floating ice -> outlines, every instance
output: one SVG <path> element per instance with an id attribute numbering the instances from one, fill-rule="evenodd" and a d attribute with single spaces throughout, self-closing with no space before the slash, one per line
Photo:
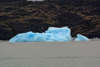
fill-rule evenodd
<path id="1" fill-rule="evenodd" d="M 77 41 L 90 41 L 88 38 L 80 34 L 78 34 L 76 39 L 74 40 Z"/>
<path id="2" fill-rule="evenodd" d="M 49 33 L 39 33 L 39 34 L 35 36 L 33 42 L 51 42 L 64 41 L 69 41 L 67 39 L 57 34 Z"/>
<path id="3" fill-rule="evenodd" d="M 100 38 L 96 37 L 92 38 L 95 39 L 100 39 Z"/>
<path id="4" fill-rule="evenodd" d="M 54 27 L 48 27 L 50 28 L 46 31 L 44 32 L 46 33 L 35 33 L 31 31 L 25 33 L 21 33 L 15 36 L 8 41 L 10 42 L 56 42 L 67 41 L 71 41 L 72 37 L 71 36 L 71 32 L 69 28 L 67 27 L 58 28 Z M 78 34 L 76 39 L 74 40 L 77 41 L 88 41 L 90 40 L 86 37 L 82 35 Z"/>
<path id="5" fill-rule="evenodd" d="M 54 27 L 48 27 L 50 28 L 46 31 L 44 32 L 46 33 L 50 33 L 57 34 L 65 38 L 69 41 L 71 41 L 71 32 L 69 28 L 67 27 L 58 28 Z"/>
<path id="6" fill-rule="evenodd" d="M 28 33 L 24 33 L 16 35 L 16 36 L 9 40 L 9 42 L 52 42 L 65 41 L 69 41 L 67 39 L 57 34 L 49 33 L 39 33 L 27 32 Z"/>
<path id="7" fill-rule="evenodd" d="M 33 32 L 29 31 L 31 32 L 23 33 L 19 34 L 9 40 L 9 42 L 31 42 L 34 37 L 35 36 Z"/>

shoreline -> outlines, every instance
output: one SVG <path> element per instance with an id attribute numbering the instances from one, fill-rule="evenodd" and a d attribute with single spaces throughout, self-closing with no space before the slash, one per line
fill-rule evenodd
<path id="1" fill-rule="evenodd" d="M 69 41 L 62 41 L 65 42 L 85 42 L 96 41 L 100 41 L 100 39 L 90 39 L 90 41 L 73 41 L 75 40 Z M 10 44 L 9 40 L 0 40 L 0 42 L 9 42 Z M 25 43 L 33 43 L 31 42 L 22 42 Z M 20 43 L 18 42 L 10 42 L 13 43 Z M 46 41 L 46 43 L 47 43 L 47 42 Z M 48 43 L 49 43 L 49 42 L 48 41 Z"/>

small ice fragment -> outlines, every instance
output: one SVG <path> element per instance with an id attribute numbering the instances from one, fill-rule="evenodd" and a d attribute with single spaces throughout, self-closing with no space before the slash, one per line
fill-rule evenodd
<path id="1" fill-rule="evenodd" d="M 75 41 L 89 41 L 91 40 L 87 38 L 87 37 L 80 34 L 79 35 L 78 33 L 77 38 L 75 38 Z"/>

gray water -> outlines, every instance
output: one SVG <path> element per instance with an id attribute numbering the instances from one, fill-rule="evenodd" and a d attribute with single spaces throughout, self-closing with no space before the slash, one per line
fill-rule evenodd
<path id="1" fill-rule="evenodd" d="M 94 41 L 92 42 L 68 42 L 46 43 L 41 42 L 39 43 L 12 43 L 4 42 L 0 42 L 0 67 L 100 67 L 100 41 Z"/>

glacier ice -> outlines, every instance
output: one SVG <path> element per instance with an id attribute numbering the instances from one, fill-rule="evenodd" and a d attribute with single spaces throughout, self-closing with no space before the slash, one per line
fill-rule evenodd
<path id="1" fill-rule="evenodd" d="M 78 33 L 77 38 L 75 38 L 75 41 L 90 41 L 87 37 L 80 34 L 79 35 Z"/>
<path id="2" fill-rule="evenodd" d="M 19 34 L 14 37 L 8 41 L 11 42 L 52 42 L 65 41 L 69 41 L 67 39 L 57 34 L 49 33 L 34 33 L 30 31 L 30 32 Z"/>
<path id="3" fill-rule="evenodd" d="M 57 34 L 65 38 L 69 41 L 71 41 L 71 32 L 69 28 L 67 27 L 58 28 L 54 27 L 48 27 L 50 28 L 46 31 L 44 32 L 46 33 L 50 33 Z"/>
<path id="4" fill-rule="evenodd" d="M 24 33 L 22 33 L 18 34 L 9 40 L 9 42 L 57 42 L 70 41 L 72 40 L 71 33 L 70 29 L 67 27 L 63 27 L 59 28 L 55 27 L 49 27 L 49 29 L 43 33 L 35 33 L 31 31 Z M 77 41 L 88 41 L 90 40 L 86 37 L 82 35 L 78 34 L 76 39 L 74 40 Z"/>

